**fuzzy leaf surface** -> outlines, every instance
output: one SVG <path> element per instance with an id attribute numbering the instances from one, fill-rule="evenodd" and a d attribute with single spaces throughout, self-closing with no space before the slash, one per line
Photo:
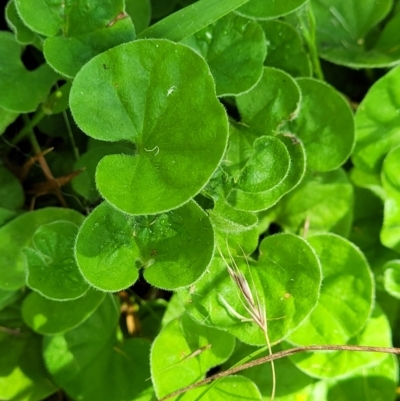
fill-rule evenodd
<path id="1" fill-rule="evenodd" d="M 118 46 L 99 55 L 84 66 L 74 81 L 71 92 L 71 107 L 75 120 L 86 133 L 94 138 L 107 141 L 127 141 L 137 146 L 136 156 L 121 154 L 107 156 L 99 162 L 96 173 L 96 183 L 101 194 L 116 207 L 131 214 L 152 214 L 173 209 L 183 204 L 200 191 L 211 176 L 222 158 L 227 142 L 227 119 L 224 109 L 215 96 L 214 84 L 207 65 L 199 55 L 187 47 L 164 40 L 142 40 Z M 87 114 L 94 117 L 87 120 Z"/>

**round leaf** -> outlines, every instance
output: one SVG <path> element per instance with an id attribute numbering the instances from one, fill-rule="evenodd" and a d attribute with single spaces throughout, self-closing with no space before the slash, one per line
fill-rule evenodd
<path id="1" fill-rule="evenodd" d="M 328 173 L 308 173 L 298 187 L 286 196 L 276 207 L 274 221 L 281 226 L 287 231 L 295 233 L 299 233 L 306 225 L 308 234 L 315 234 L 329 231 L 343 236 L 347 236 L 351 228 L 352 217 L 353 213 L 353 187 L 349 181 L 344 171 L 339 169 Z"/>
<path id="2" fill-rule="evenodd" d="M 273 134 L 283 122 L 291 120 L 297 114 L 301 96 L 299 87 L 296 82 L 286 72 L 269 67 L 264 67 L 264 72 L 260 82 L 248 92 L 237 97 L 237 105 L 243 122 L 250 127 L 252 132 L 259 136 Z"/>
<path id="3" fill-rule="evenodd" d="M 312 377 L 323 378 L 338 378 L 347 376 L 361 368 L 377 365 L 385 359 L 386 355 L 381 353 L 328 351 L 330 352 L 301 353 L 296 355 L 290 356 L 291 360 L 304 372 Z M 383 347 L 391 347 L 391 331 L 387 318 L 382 312 L 379 307 L 376 307 L 365 328 L 357 335 L 348 340 L 345 344 L 354 345 L 359 345 Z"/>
<path id="4" fill-rule="evenodd" d="M 400 66 L 390 71 L 372 86 L 358 108 L 355 118 L 357 142 L 352 158 L 354 164 L 363 171 L 370 174 L 375 174 L 380 173 L 384 157 L 389 151 L 400 143 L 400 95 L 396 89 L 400 86 Z"/>
<path id="5" fill-rule="evenodd" d="M 203 56 L 207 61 L 216 83 L 216 91 L 218 96 L 237 95 L 247 91 L 259 81 L 263 72 L 263 64 L 266 54 L 265 38 L 259 25 L 255 22 L 239 16 L 231 12 L 230 14 L 217 20 L 217 22 L 208 26 L 191 37 L 185 39 L 181 42 L 191 47 Z"/>
<path id="6" fill-rule="evenodd" d="M 178 389 L 197 381 L 204 376 L 209 369 L 218 365 L 226 360 L 232 352 L 234 347 L 234 338 L 229 334 L 196 323 L 186 315 L 172 321 L 164 327 L 153 343 L 151 353 L 151 365 L 152 379 L 157 396 L 160 398 Z"/>
<path id="7" fill-rule="evenodd" d="M 268 163 L 260 162 L 261 156 L 270 156 L 271 160 L 275 162 L 275 178 L 286 166 L 287 170 L 281 181 L 269 188 L 266 185 L 261 192 L 245 191 L 239 186 L 241 181 L 238 181 L 238 188 L 233 188 L 227 196 L 227 201 L 240 210 L 259 211 L 267 209 L 275 204 L 280 198 L 299 184 L 305 172 L 305 153 L 304 148 L 294 135 L 287 134 L 274 137 L 261 137 L 267 139 L 263 141 L 259 138 L 256 142 L 269 142 L 269 147 L 261 149 L 259 147 L 257 155 L 257 145 L 255 141 L 254 153 L 242 170 L 239 180 L 243 177 L 243 173 L 250 171 L 257 180 L 264 176 L 264 184 L 272 181 L 274 175 L 271 168 L 265 168 Z M 258 189 L 254 186 L 247 186 L 248 189 Z M 285 164 L 285 157 L 287 159 Z M 270 145 L 275 144 L 275 146 Z"/>
<path id="8" fill-rule="evenodd" d="M 315 251 L 321 263 L 323 279 L 319 301 L 316 307 L 298 329 L 290 335 L 289 341 L 298 344 L 342 344 L 358 333 L 365 325 L 370 315 L 373 306 L 374 296 L 374 286 L 373 278 L 366 259 L 357 247 L 347 240 L 336 235 L 330 234 L 323 234 L 310 237 L 308 241 Z"/>
<path id="9" fill-rule="evenodd" d="M 260 248 L 260 256 L 258 261 L 248 260 L 249 266 L 243 258 L 230 259 L 215 257 L 206 274 L 188 289 L 179 291 L 180 296 L 187 310 L 197 322 L 229 332 L 245 343 L 261 345 L 266 343 L 265 333 L 251 319 L 243 304 L 245 300 L 229 275 L 226 264 L 233 268 L 235 262 L 245 278 L 255 300 L 260 303 L 261 309 L 265 306 L 268 323 L 268 336 L 271 343 L 279 342 L 302 322 L 315 306 L 318 300 L 321 277 L 320 265 L 316 256 L 310 246 L 302 238 L 289 234 L 280 234 L 263 239 Z"/>
<path id="10" fill-rule="evenodd" d="M 353 117 L 349 106 L 342 96 L 332 87 L 320 81 L 309 78 L 299 78 L 297 81 L 300 87 L 302 94 L 302 99 L 300 112 L 296 119 L 290 123 L 290 130 L 301 139 L 306 150 L 307 158 L 307 164 L 310 169 L 318 171 L 329 171 L 338 168 L 349 156 L 352 150 L 354 142 L 354 128 Z"/>
<path id="11" fill-rule="evenodd" d="M 0 269 L 0 288 L 11 290 L 20 288 L 25 285 L 26 275 L 26 261 L 25 257 L 22 253 L 22 249 L 28 245 L 37 228 L 44 224 L 59 220 L 67 220 L 78 225 L 82 222 L 83 216 L 77 212 L 71 209 L 53 208 L 45 208 L 35 211 L 26 213 L 16 218 L 4 226 L 0 230 L 0 266 L 7 266 L 7 268 Z"/>
<path id="12" fill-rule="evenodd" d="M 292 26 L 284 22 L 277 20 L 273 20 L 271 21 L 260 21 L 258 22 L 265 34 L 268 48 L 268 53 L 264 63 L 267 66 L 274 67 L 285 71 L 294 77 L 301 76 L 311 76 L 311 70 L 310 61 L 299 34 Z"/>
<path id="13" fill-rule="evenodd" d="M 71 93 L 70 103 L 75 120 L 88 135 L 101 140 L 114 141 L 125 140 L 135 144 L 137 148 L 137 155 L 111 155 L 102 159 L 97 168 L 96 180 L 99 191 L 108 201 L 118 208 L 132 214 L 152 214 L 176 208 L 189 200 L 206 184 L 222 158 L 227 140 L 227 119 L 224 109 L 215 96 L 214 84 L 206 63 L 200 56 L 187 47 L 164 40 L 142 40 L 118 46 L 97 56 L 84 66 L 74 81 Z"/>
<path id="14" fill-rule="evenodd" d="M 83 279 L 76 264 L 72 250 L 78 228 L 75 224 L 65 221 L 57 221 L 52 223 L 43 225 L 37 229 L 33 236 L 32 243 L 33 248 L 25 248 L 24 251 L 27 261 L 28 271 L 27 282 L 28 286 L 38 292 L 45 297 L 55 300 L 69 300 L 77 298 L 81 296 L 88 290 L 89 286 Z"/>
<path id="15" fill-rule="evenodd" d="M 214 244 L 213 239 L 214 235 L 208 216 L 192 201 L 171 212 L 153 216 L 134 217 L 123 214 L 105 202 L 94 210 L 81 227 L 77 239 L 75 250 L 78 264 L 83 275 L 93 286 L 105 291 L 117 291 L 131 286 L 138 278 L 138 267 L 144 269 L 144 278 L 157 287 L 172 289 L 189 285 L 200 277 L 206 269 L 212 256 Z"/>
<path id="16" fill-rule="evenodd" d="M 24 300 L 22 307 L 22 315 L 25 322 L 31 329 L 38 333 L 46 335 L 61 333 L 76 327 L 90 316 L 103 300 L 106 294 L 90 288 L 83 296 L 75 300 L 63 302 L 56 301 L 45 298 L 36 292 L 31 292 Z"/>

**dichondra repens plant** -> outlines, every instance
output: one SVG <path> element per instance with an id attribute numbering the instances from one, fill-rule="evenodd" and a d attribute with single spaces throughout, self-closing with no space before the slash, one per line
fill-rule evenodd
<path id="1" fill-rule="evenodd" d="M 320 401 L 395 401 L 398 382 L 400 287 L 400 71 L 400 1 L 391 0 L 76 0 L 64 1 L 9 0 L 4 9 L 5 25 L 0 33 L 0 401 L 74 400 L 79 401 L 231 400 Z"/>

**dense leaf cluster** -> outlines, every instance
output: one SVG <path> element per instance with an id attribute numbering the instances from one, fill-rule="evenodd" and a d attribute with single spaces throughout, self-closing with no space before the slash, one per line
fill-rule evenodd
<path id="1" fill-rule="evenodd" d="M 337 344 L 391 347 L 398 344 L 400 285 L 400 70 L 400 0 L 69 0 L 9 0 L 4 10 L 8 29 L 0 32 L 0 322 L 0 400 L 31 401 L 60 398 L 81 401 L 153 401 L 204 378 L 211 368 L 227 369 L 263 354 L 296 346 Z M 397 358 L 379 353 L 333 351 L 301 353 L 233 375 L 171 398 L 189 401 L 248 400 L 311 401 L 394 400 L 398 377 Z M 257 322 L 257 313 L 265 314 L 265 327 Z"/>

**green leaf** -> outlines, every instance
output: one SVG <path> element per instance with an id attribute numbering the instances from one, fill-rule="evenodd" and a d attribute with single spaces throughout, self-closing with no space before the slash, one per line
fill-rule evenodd
<path id="1" fill-rule="evenodd" d="M 22 314 L 24 321 L 31 329 L 40 334 L 49 335 L 60 333 L 73 329 L 87 319 L 95 310 L 103 300 L 106 294 L 90 288 L 83 296 L 75 300 L 62 302 L 51 300 L 42 296 L 36 292 L 31 292 L 24 300 L 22 306 Z"/>
<path id="2" fill-rule="evenodd" d="M 17 210 L 21 208 L 24 203 L 24 192 L 22 186 L 20 182 L 6 167 L 0 166 L 0 208 L 3 208 L 11 210 Z"/>
<path id="3" fill-rule="evenodd" d="M 254 252 L 258 245 L 259 238 L 257 226 L 258 219 L 254 213 L 237 210 L 232 207 L 223 200 L 217 200 L 214 209 L 209 211 L 209 216 L 215 232 L 217 241 L 222 252 L 224 252 L 225 248 L 233 249 L 239 255 L 243 255 L 243 252 L 248 255 Z"/>
<path id="4" fill-rule="evenodd" d="M 8 290 L 18 289 L 25 285 L 26 273 L 26 261 L 22 251 L 23 248 L 29 245 L 31 239 L 37 228 L 44 224 L 59 220 L 67 220 L 78 225 L 82 222 L 83 216 L 77 212 L 71 209 L 53 208 L 44 208 L 36 211 L 26 213 L 16 218 L 4 226 L 0 230 L 0 266 L 7 266 L 7 269 L 0 269 L 0 288 Z"/>
<path id="5" fill-rule="evenodd" d="M 383 268 L 384 270 L 384 284 L 385 290 L 395 298 L 400 299 L 400 260 L 393 260 L 386 263 Z"/>
<path id="6" fill-rule="evenodd" d="M 5 15 L 7 23 L 11 30 L 15 33 L 16 39 L 19 43 L 24 44 L 40 43 L 40 39 L 38 35 L 26 26 L 23 22 L 17 11 L 16 6 L 14 0 L 10 0 L 7 4 L 5 11 Z"/>
<path id="7" fill-rule="evenodd" d="M 84 169 L 72 182 L 72 186 L 75 191 L 86 199 L 93 203 L 99 199 L 100 195 L 96 188 L 95 179 L 95 170 L 100 160 L 107 155 L 121 153 L 135 155 L 135 147 L 130 145 L 129 143 L 121 143 L 109 143 L 106 145 L 96 147 L 87 151 L 86 153 L 82 154 L 78 161 L 75 162 L 73 170 Z"/>
<path id="8" fill-rule="evenodd" d="M 371 400 L 395 400 L 396 386 L 398 379 L 398 363 L 394 355 L 387 355 L 381 363 L 368 368 L 363 368 L 353 374 L 349 377 L 341 380 L 335 380 L 330 382 L 328 393 L 328 400 L 343 401 L 352 401 L 361 397 Z"/>
<path id="9" fill-rule="evenodd" d="M 382 184 L 386 194 L 384 206 L 384 219 L 380 237 L 382 244 L 400 253 L 400 180 L 399 176 L 400 166 L 400 145 L 388 152 L 383 164 L 382 179 Z"/>
<path id="10" fill-rule="evenodd" d="M 233 13 L 230 13 L 213 24 L 208 26 L 195 34 L 183 40 L 182 43 L 187 45 L 196 51 L 206 59 L 216 84 L 216 91 L 218 96 L 237 95 L 247 91 L 259 81 L 263 72 L 263 64 L 266 54 L 265 37 L 259 25 L 255 22 L 239 16 Z"/>
<path id="11" fill-rule="evenodd" d="M 188 47 L 163 40 L 142 40 L 118 46 L 99 55 L 84 66 L 75 79 L 71 91 L 70 104 L 75 120 L 85 132 L 94 138 L 109 141 L 125 140 L 136 145 L 137 151 L 135 156 L 121 154 L 107 156 L 99 162 L 96 173 L 97 187 L 104 198 L 118 208 L 130 214 L 152 214 L 173 209 L 183 204 L 201 190 L 219 164 L 225 150 L 227 138 L 227 119 L 224 109 L 215 96 L 214 85 L 207 65 L 203 59 Z"/>
<path id="12" fill-rule="evenodd" d="M 4 133 L 8 126 L 11 124 L 16 120 L 19 115 L 19 113 L 18 113 L 4 109 L 5 108 L 0 107 L 0 136 Z"/>
<path id="13" fill-rule="evenodd" d="M 236 101 L 243 123 L 247 125 L 257 136 L 274 134 L 283 123 L 294 118 L 298 111 L 301 96 L 300 89 L 296 82 L 291 76 L 284 72 L 270 67 L 264 67 L 264 72 L 262 77 L 258 84 L 248 92 L 237 97 Z"/>
<path id="14" fill-rule="evenodd" d="M 308 172 L 299 186 L 285 197 L 277 206 L 273 212 L 275 215 L 273 219 L 276 223 L 283 227 L 285 231 L 296 233 L 300 233 L 306 225 L 308 234 L 314 234 L 326 232 L 333 232 L 340 235 L 345 236 L 349 234 L 351 227 L 353 208 L 353 188 L 343 170 L 339 169 L 326 173 L 314 173 Z"/>
<path id="15" fill-rule="evenodd" d="M 194 3 L 185 8 L 174 13 L 165 18 L 141 32 L 138 36 L 140 38 L 164 38 L 177 42 L 199 31 L 248 1 L 249 0 L 202 0 Z"/>
<path id="16" fill-rule="evenodd" d="M 299 184 L 305 172 L 305 153 L 304 148 L 294 135 L 287 134 L 274 137 L 261 137 L 254 144 L 255 146 L 254 153 L 243 168 L 239 177 L 237 186 L 232 189 L 227 196 L 228 202 L 237 208 L 242 210 L 257 211 L 268 209 L 276 203 L 280 198 Z M 269 186 L 265 184 L 270 183 L 274 177 L 271 171 L 275 170 L 275 178 L 286 166 L 286 173 L 278 183 Z M 264 189 L 258 192 L 254 190 L 258 187 L 256 186 L 247 184 L 261 182 L 261 178 L 264 178 Z M 257 149 L 262 142 L 266 143 L 275 144 L 275 151 L 270 153 L 274 146 L 262 147 Z M 241 184 L 241 178 L 246 185 L 245 190 Z M 281 149 L 280 156 L 276 148 Z M 263 188 L 258 185 L 259 190 Z M 270 164 L 275 164 L 274 168 Z M 270 159 L 268 162 L 268 155 Z"/>
<path id="17" fill-rule="evenodd" d="M 312 7 L 316 22 L 316 38 L 319 54 L 323 58 L 332 62 L 354 68 L 365 68 L 388 67 L 397 64 L 400 59 L 400 50 L 396 36 L 400 26 L 400 14 L 395 15 L 390 19 L 386 20 L 386 24 L 382 30 L 378 27 L 378 23 L 382 21 L 388 14 L 392 5 L 392 0 L 366 0 L 362 2 L 355 0 L 311 0 Z"/>
<path id="18" fill-rule="evenodd" d="M 289 341 L 296 344 L 339 344 L 344 343 L 359 332 L 365 325 L 370 315 L 373 306 L 374 296 L 374 286 L 373 277 L 366 259 L 357 247 L 347 240 L 333 234 L 322 234 L 308 238 L 309 243 L 315 251 L 321 263 L 323 279 L 319 301 L 316 307 L 298 329 L 289 336 Z"/>
<path id="19" fill-rule="evenodd" d="M 294 77 L 311 75 L 311 67 L 308 55 L 304 47 L 300 36 L 296 30 L 290 25 L 282 21 L 276 20 L 269 21 L 258 21 L 259 24 L 264 31 L 267 42 L 268 53 L 264 63 L 266 66 L 278 68 L 288 73 Z"/>
<path id="20" fill-rule="evenodd" d="M 271 343 L 278 342 L 288 335 L 300 324 L 316 305 L 319 295 L 321 276 L 319 261 L 310 246 L 302 238 L 289 234 L 280 234 L 267 237 L 262 241 L 259 250 L 260 256 L 257 262 L 251 259 L 235 258 L 236 264 L 245 277 L 252 291 L 254 299 L 258 298 L 261 304 L 266 308 L 268 323 L 268 336 Z M 265 345 L 266 339 L 260 328 L 253 321 L 248 321 L 249 315 L 244 308 L 243 301 L 236 285 L 229 276 L 224 260 L 219 257 L 215 257 L 206 274 L 188 289 L 180 290 L 179 294 L 188 312 L 199 323 L 226 331 L 234 335 L 244 342 L 250 344 Z M 233 262 L 227 259 L 231 267 Z"/>
<path id="21" fill-rule="evenodd" d="M 352 158 L 354 165 L 363 171 L 370 174 L 379 174 L 381 169 L 384 157 L 389 151 L 400 143 L 400 95 L 396 89 L 400 84 L 400 66 L 393 69 L 375 83 L 370 89 L 358 108 L 355 119 L 357 141 Z"/>
<path id="22" fill-rule="evenodd" d="M 316 381 L 302 372 L 291 362 L 289 358 L 281 358 L 274 361 L 274 366 L 276 377 L 276 385 L 275 400 L 284 401 L 295 401 L 299 400 L 316 401 L 322 401 L 322 398 L 318 399 L 312 398 L 313 385 Z M 272 393 L 272 382 L 273 378 L 270 363 L 266 363 L 240 372 L 240 374 L 252 380 L 258 387 L 264 401 L 269 401 Z M 237 341 L 235 351 L 229 360 L 223 365 L 223 369 L 230 367 L 242 360 L 249 357 L 252 353 L 257 351 L 257 348 L 241 343 Z M 269 350 L 265 350 L 261 355 L 258 351 L 257 357 L 267 356 Z M 281 351 L 281 347 L 277 346 L 272 349 L 275 352 Z"/>
<path id="23" fill-rule="evenodd" d="M 0 310 L 1 310 L 14 303 L 24 296 L 24 289 L 15 291 L 9 291 L 1 289 L 0 290 Z"/>
<path id="24" fill-rule="evenodd" d="M 57 36 L 45 39 L 43 50 L 46 60 L 51 67 L 59 73 L 68 77 L 74 77 L 83 66 L 85 64 L 95 56 L 105 51 L 122 43 L 133 41 L 135 38 L 135 33 L 133 25 L 128 15 L 121 12 L 122 13 L 110 15 L 110 19 L 108 25 L 104 25 L 103 18 L 99 22 L 99 26 L 91 32 L 85 32 L 69 36 Z M 79 26 L 84 26 L 87 20 L 85 15 L 75 22 Z M 93 2 L 93 11 L 99 8 L 97 2 Z"/>
<path id="25" fill-rule="evenodd" d="M 233 336 L 215 329 L 200 325 L 194 322 L 186 315 L 183 316 L 170 322 L 167 326 L 165 326 L 153 343 L 151 353 L 151 367 L 152 379 L 156 395 L 160 398 L 176 390 L 192 383 L 204 377 L 206 373 L 209 369 L 218 365 L 229 357 L 233 350 L 235 342 Z M 188 395 L 184 395 L 184 399 L 194 399 Z"/>
<path id="26" fill-rule="evenodd" d="M 136 33 L 139 33 L 149 26 L 150 21 L 151 17 L 151 7 L 150 0 L 125 0 L 125 9 L 126 13 L 130 16 L 135 28 Z"/>
<path id="27" fill-rule="evenodd" d="M 94 286 L 105 291 L 117 291 L 131 286 L 139 277 L 138 268 L 144 268 L 143 275 L 153 285 L 161 288 L 172 289 L 190 285 L 202 275 L 210 262 L 214 247 L 212 226 L 207 216 L 195 202 L 191 201 L 180 208 L 170 212 L 154 216 L 133 217 L 123 214 L 105 202 L 95 209 L 86 220 L 79 231 L 75 249 L 78 265 L 85 279 Z"/>
<path id="28" fill-rule="evenodd" d="M 374 366 L 382 362 L 386 356 L 385 354 L 366 352 L 354 352 L 331 351 L 327 352 L 303 353 L 291 356 L 291 360 L 304 372 L 312 377 L 323 378 L 338 378 L 347 376 L 360 369 Z M 356 345 L 386 347 L 391 347 L 391 332 L 388 320 L 377 305 L 374 311 L 362 332 L 348 340 L 345 344 L 352 345 Z M 288 343 L 284 348 L 289 348 Z"/>
<path id="29" fill-rule="evenodd" d="M 44 337 L 44 356 L 47 368 L 56 382 L 74 399 L 105 401 L 119 401 L 123 399 L 127 400 L 150 401 L 152 394 L 151 383 L 145 380 L 150 376 L 149 361 L 148 363 L 150 343 L 143 339 L 131 339 L 121 342 L 117 341 L 115 333 L 119 315 L 117 306 L 109 294 L 96 311 L 83 323 L 74 329 L 62 334 Z"/>
<path id="30" fill-rule="evenodd" d="M 31 247 L 23 249 L 23 251 L 26 257 L 28 269 L 27 282 L 28 286 L 45 297 L 54 300 L 72 300 L 80 297 L 88 290 L 89 286 L 84 280 L 79 271 L 72 252 L 76 235 L 78 231 L 78 226 L 67 221 L 58 221 L 40 226 L 33 235 Z"/>
<path id="31" fill-rule="evenodd" d="M 249 2 L 237 10 L 240 14 L 251 18 L 262 19 L 271 19 L 285 15 L 290 13 L 301 7 L 308 0 L 287 0 L 283 1 L 279 0 L 272 0 L 268 1 L 262 0 L 250 0 Z"/>
<path id="32" fill-rule="evenodd" d="M 354 126 L 352 113 L 348 104 L 340 94 L 332 87 L 320 81 L 309 78 L 299 78 L 297 81 L 300 87 L 302 94 L 302 98 L 300 112 L 296 119 L 289 124 L 290 131 L 300 138 L 303 143 L 306 150 L 307 158 L 307 165 L 310 169 L 318 171 L 329 171 L 337 168 L 344 163 L 349 156 L 353 148 L 354 142 Z"/>
<path id="33" fill-rule="evenodd" d="M 0 332 L 0 352 L 1 356 L 0 361 L 0 399 L 10 401 L 37 401 L 42 400 L 57 390 L 52 382 L 45 368 L 42 355 L 41 347 L 42 337 L 31 332 L 23 323 L 20 314 L 19 305 L 14 304 L 1 311 L 0 320 L 0 326 L 7 329 Z"/>
<path id="34" fill-rule="evenodd" d="M 24 66 L 21 60 L 22 47 L 9 32 L 0 31 L 0 71 L 2 78 L 0 81 L 0 107 L 5 109 L 10 112 L 19 113 L 25 113 L 35 111 L 38 105 L 45 100 L 52 87 L 59 77 L 49 66 L 45 64 L 32 71 L 28 71 Z"/>

